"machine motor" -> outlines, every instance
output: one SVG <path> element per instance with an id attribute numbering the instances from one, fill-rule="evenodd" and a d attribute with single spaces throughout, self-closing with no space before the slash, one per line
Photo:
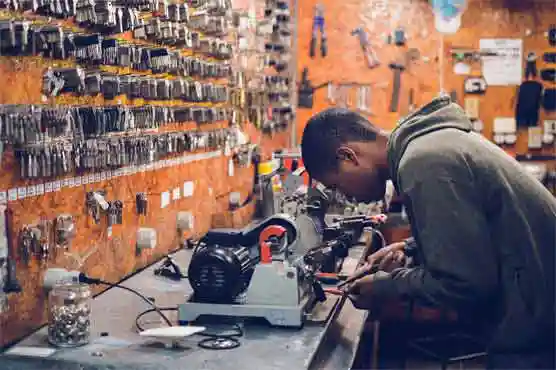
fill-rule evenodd
<path id="1" fill-rule="evenodd" d="M 209 231 L 199 242 L 194 251 L 189 265 L 188 274 L 189 281 L 194 293 L 193 300 L 198 302 L 228 304 L 233 303 L 240 303 L 242 295 L 249 286 L 255 268 L 261 260 L 259 247 L 260 241 L 259 239 L 265 229 L 271 230 L 273 225 L 280 227 L 285 230 L 283 239 L 272 241 L 272 255 L 283 254 L 288 242 L 297 239 L 297 229 L 293 220 L 286 215 L 274 215 L 258 224 L 241 229 L 214 229 Z"/>
<path id="2" fill-rule="evenodd" d="M 243 246 L 230 246 L 224 247 L 217 245 L 201 245 L 195 252 L 190 263 L 188 273 L 190 283 L 195 295 L 194 297 L 196 301 L 200 301 L 214 303 L 231 303 L 248 287 L 254 268 L 259 261 L 259 256 L 252 257 L 248 248 Z"/>

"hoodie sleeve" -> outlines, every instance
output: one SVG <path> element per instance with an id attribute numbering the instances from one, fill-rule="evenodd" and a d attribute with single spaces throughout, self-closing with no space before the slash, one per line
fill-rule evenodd
<path id="1" fill-rule="evenodd" d="M 433 153 L 424 158 L 416 158 L 404 166 L 408 170 L 401 170 L 400 177 L 403 192 L 406 197 L 411 222 L 424 262 L 418 267 L 394 270 L 387 278 L 378 280 L 373 285 L 373 298 L 403 297 L 413 299 L 420 303 L 453 307 L 457 309 L 476 304 L 490 295 L 497 284 L 497 262 L 489 241 L 488 224 L 482 212 L 471 174 L 464 159 L 439 157 Z"/>

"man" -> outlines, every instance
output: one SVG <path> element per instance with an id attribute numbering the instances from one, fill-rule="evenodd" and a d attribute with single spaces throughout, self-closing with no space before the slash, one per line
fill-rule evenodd
<path id="1" fill-rule="evenodd" d="M 420 265 L 411 268 L 401 267 L 367 276 L 353 284 L 348 290 L 356 307 L 372 311 L 372 307 L 389 300 L 410 299 L 417 303 L 457 310 L 458 314 L 474 317 L 479 325 L 487 325 L 490 368 L 554 368 L 554 311 L 556 228 L 556 200 L 540 182 L 525 171 L 520 164 L 494 144 L 472 131 L 470 121 L 459 106 L 442 96 L 404 119 L 392 133 L 385 133 L 356 113 L 343 109 L 329 109 L 312 117 L 305 128 L 302 140 L 302 154 L 304 165 L 312 178 L 365 202 L 380 200 L 384 193 L 386 180 L 391 179 L 406 208 Z M 399 259 L 404 243 L 398 243 L 370 257 L 375 262 L 387 256 L 388 264 Z"/>

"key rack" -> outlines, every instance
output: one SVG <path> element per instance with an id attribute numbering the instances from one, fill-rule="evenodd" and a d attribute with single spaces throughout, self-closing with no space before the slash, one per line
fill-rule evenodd
<path id="1" fill-rule="evenodd" d="M 67 256 L 84 254 L 92 242 L 97 246 L 81 267 L 84 272 L 117 281 L 176 249 L 189 234 L 201 234 L 212 226 L 214 215 L 225 215 L 224 220 L 235 226 L 247 223 L 253 208 L 249 206 L 230 212 L 225 198 L 217 195 L 233 192 L 247 194 L 251 189 L 252 168 L 237 167 L 234 177 L 229 177 L 228 168 L 238 132 L 229 125 L 242 125 L 245 132 L 265 146 L 263 153 L 271 153 L 286 141 L 258 139 L 258 130 L 230 104 L 238 83 L 233 77 L 237 64 L 233 57 L 238 41 L 236 29 L 230 24 L 229 1 L 180 1 L 165 8 L 150 0 L 117 0 L 110 3 L 96 0 L 93 7 L 80 0 L 70 0 L 57 6 L 54 0 L 0 0 L 0 71 L 4 85 L 0 87 L 0 202 L 6 203 L 14 219 L 9 226 L 8 244 L 0 242 L 0 347 L 19 339 L 45 322 L 45 296 L 40 286 L 44 266 L 74 268 L 75 261 Z M 136 254 L 136 239 L 139 228 L 155 229 L 160 236 L 154 250 Z M 91 218 L 85 194 L 99 190 L 110 203 L 107 211 L 100 212 L 97 223 Z M 28 247 L 29 258 L 23 258 L 27 250 L 18 242 L 21 230 L 28 225 L 31 237 L 34 225 L 51 225 Z M 177 213 L 189 211 L 195 219 L 195 230 L 172 230 Z M 64 246 L 55 245 L 57 228 L 66 216 L 71 218 L 73 227 Z M 12 275 L 18 279 L 23 290 L 19 293 Z M 210 17 L 199 14 L 210 5 Z M 137 206 L 137 193 L 145 194 Z"/>

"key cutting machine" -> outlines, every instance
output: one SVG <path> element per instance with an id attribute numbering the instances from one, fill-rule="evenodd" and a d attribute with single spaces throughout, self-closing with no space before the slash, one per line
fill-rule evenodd
<path id="1" fill-rule="evenodd" d="M 270 217 L 255 225 L 238 230 L 232 229 L 217 229 L 209 231 L 199 242 L 195 249 L 189 265 L 188 276 L 193 292 L 186 303 L 178 305 L 180 323 L 193 321 L 202 316 L 256 317 L 265 319 L 272 325 L 279 326 L 302 327 L 308 304 L 314 301 L 315 293 L 320 301 L 326 298 L 313 277 L 318 259 L 314 257 L 314 248 L 322 243 L 322 236 L 313 220 L 308 215 L 302 215 L 294 220 L 291 216 L 279 214 Z"/>

